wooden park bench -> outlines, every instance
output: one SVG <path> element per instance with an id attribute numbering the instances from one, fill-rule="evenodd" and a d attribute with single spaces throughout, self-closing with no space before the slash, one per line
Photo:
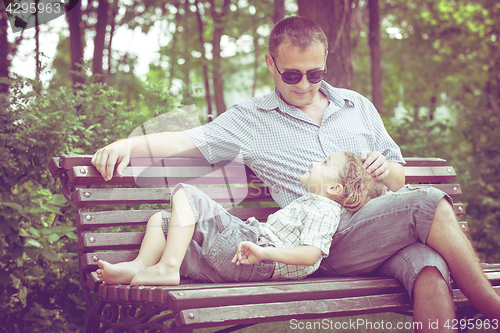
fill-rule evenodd
<path id="1" fill-rule="evenodd" d="M 87 332 L 185 332 L 196 328 L 224 326 L 226 332 L 262 322 L 307 320 L 383 312 L 407 312 L 413 309 L 406 291 L 400 283 L 394 279 L 375 277 L 322 277 L 317 274 L 300 281 L 279 281 L 232 283 L 202 283 L 183 279 L 180 286 L 138 286 L 101 284 L 95 273 L 99 259 L 114 263 L 133 260 L 136 256 L 143 237 L 144 226 L 152 215 L 160 209 L 169 209 L 170 189 L 180 181 L 198 185 L 213 198 L 228 208 L 231 213 L 243 219 L 253 216 L 262 221 L 278 209 L 267 188 L 249 169 L 236 162 L 212 165 L 201 159 L 187 158 L 170 158 L 157 160 L 152 167 L 150 159 L 134 159 L 122 179 L 116 176 L 107 183 L 90 163 L 91 156 L 62 156 L 52 159 L 49 167 L 53 176 L 60 178 L 65 196 L 77 206 L 78 250 L 80 279 L 84 297 L 90 310 Z M 405 170 L 407 183 L 438 187 L 454 197 L 461 195 L 461 185 L 452 183 L 456 175 L 455 170 L 442 159 L 430 158 L 408 158 Z M 459 315 L 470 318 L 476 314 L 466 298 L 455 286 L 453 296 Z M 486 275 L 500 294 L 500 264 L 483 264 Z M 465 214 L 463 205 L 455 202 L 454 209 L 457 215 Z M 466 232 L 467 223 L 460 223 Z"/>

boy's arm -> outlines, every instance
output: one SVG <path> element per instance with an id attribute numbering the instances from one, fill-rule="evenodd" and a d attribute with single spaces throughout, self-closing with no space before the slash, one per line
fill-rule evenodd
<path id="1" fill-rule="evenodd" d="M 310 266 L 315 264 L 321 256 L 322 253 L 320 249 L 314 246 L 309 245 L 305 245 L 289 248 L 261 247 L 251 242 L 241 242 L 238 246 L 237 254 L 233 258 L 232 262 L 238 265 L 241 264 L 252 264 L 262 260 L 271 260 L 273 261 L 291 265 L 303 265 Z"/>
<path id="2" fill-rule="evenodd" d="M 134 137 L 117 141 L 97 151 L 92 158 L 92 163 L 102 175 L 105 180 L 111 180 L 116 164 L 117 166 L 117 174 L 121 177 L 129 162 L 131 157 L 169 157 L 175 155 L 189 157 L 204 157 L 201 153 L 183 132 L 166 132 Z"/>

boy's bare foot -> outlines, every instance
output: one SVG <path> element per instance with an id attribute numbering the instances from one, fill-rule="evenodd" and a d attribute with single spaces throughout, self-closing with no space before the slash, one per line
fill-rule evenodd
<path id="1" fill-rule="evenodd" d="M 145 268 L 144 265 L 133 261 L 114 264 L 111 264 L 105 261 L 99 260 L 98 263 L 99 268 L 96 272 L 101 281 L 106 284 L 129 284 L 138 272 Z"/>
<path id="2" fill-rule="evenodd" d="M 166 265 L 157 264 L 146 268 L 137 273 L 130 283 L 132 285 L 151 285 L 153 286 L 162 285 L 166 286 L 171 285 L 180 285 L 180 274 L 178 268 L 167 267 Z"/>

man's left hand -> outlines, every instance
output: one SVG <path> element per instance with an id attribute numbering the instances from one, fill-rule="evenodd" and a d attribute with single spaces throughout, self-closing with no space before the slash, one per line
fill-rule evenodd
<path id="1" fill-rule="evenodd" d="M 385 157 L 380 152 L 376 151 L 371 152 L 360 156 L 364 163 L 363 165 L 370 175 L 378 180 L 382 180 L 388 177 L 389 173 L 389 166 L 387 161 Z"/>

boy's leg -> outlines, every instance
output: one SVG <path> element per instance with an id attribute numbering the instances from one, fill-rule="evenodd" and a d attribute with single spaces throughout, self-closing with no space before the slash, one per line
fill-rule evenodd
<path id="1" fill-rule="evenodd" d="M 151 217 L 147 224 L 145 233 L 138 256 L 133 261 L 113 264 L 100 260 L 98 262 L 99 269 L 97 271 L 98 276 L 104 283 L 111 284 L 129 284 L 137 273 L 144 268 L 155 265 L 160 259 L 165 247 L 165 237 L 162 231 L 162 215 L 160 211 Z"/>
<path id="2" fill-rule="evenodd" d="M 494 290 L 485 276 L 472 247 L 470 243 L 461 230 L 457 222 L 455 215 L 451 206 L 446 200 L 441 200 L 438 205 L 432 225 L 427 238 L 427 244 L 440 253 L 446 261 L 449 267 L 454 280 L 464 294 L 481 313 L 491 320 L 495 319 L 500 321 L 500 297 Z"/>
<path id="3" fill-rule="evenodd" d="M 196 222 L 193 211 L 186 195 L 184 188 L 180 188 L 175 194 L 172 200 L 172 212 L 168 228 L 167 237 L 163 247 L 163 252 L 158 263 L 153 266 L 144 269 L 137 273 L 130 283 L 132 285 L 178 285 L 180 282 L 180 276 L 179 271 L 187 249 L 192 239 Z M 157 231 L 163 236 L 161 229 Z"/>

